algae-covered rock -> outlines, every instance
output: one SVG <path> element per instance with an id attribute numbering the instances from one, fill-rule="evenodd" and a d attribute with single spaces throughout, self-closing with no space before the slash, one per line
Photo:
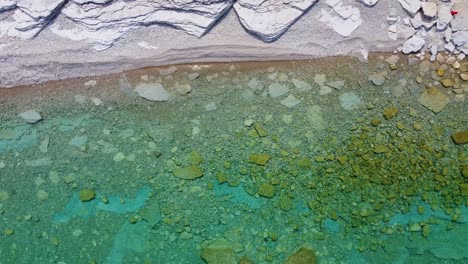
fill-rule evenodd
<path id="1" fill-rule="evenodd" d="M 202 163 L 204 160 L 203 156 L 197 151 L 193 151 L 187 156 L 187 160 L 192 164 L 198 165 Z"/>
<path id="2" fill-rule="evenodd" d="M 249 156 L 249 162 L 258 165 L 265 166 L 268 162 L 271 157 L 270 155 L 266 154 L 253 154 Z"/>
<path id="3" fill-rule="evenodd" d="M 468 130 L 466 130 L 464 131 L 458 132 L 452 135 L 452 137 L 453 141 L 457 144 L 464 144 L 468 142 Z"/>
<path id="4" fill-rule="evenodd" d="M 388 120 L 392 118 L 397 115 L 399 111 L 397 107 L 392 107 L 385 109 L 383 114 L 385 118 L 386 119 Z"/>
<path id="5" fill-rule="evenodd" d="M 462 176 L 466 178 L 468 178 L 468 166 L 464 166 L 461 171 Z"/>
<path id="6" fill-rule="evenodd" d="M 244 256 L 239 260 L 238 264 L 254 264 L 248 257 Z"/>
<path id="7" fill-rule="evenodd" d="M 468 197 L 468 183 L 464 183 L 460 184 L 460 192 L 463 197 Z"/>
<path id="8" fill-rule="evenodd" d="M 90 189 L 81 189 L 79 193 L 79 197 L 82 202 L 86 202 L 90 201 L 94 199 L 96 195 L 96 192 L 94 190 Z"/>
<path id="9" fill-rule="evenodd" d="M 272 198 L 275 194 L 275 187 L 272 185 L 268 183 L 262 183 L 262 184 L 257 192 L 257 194 L 263 197 L 270 198 Z"/>
<path id="10" fill-rule="evenodd" d="M 280 197 L 279 204 L 279 208 L 284 211 L 290 211 L 293 207 L 292 199 L 285 195 L 283 195 Z"/>
<path id="11" fill-rule="evenodd" d="M 384 153 L 388 152 L 388 147 L 382 144 L 375 146 L 373 150 L 376 153 L 381 154 L 379 153 Z"/>
<path id="12" fill-rule="evenodd" d="M 443 79 L 441 82 L 444 87 L 448 88 L 453 86 L 454 84 L 453 80 L 451 79 Z"/>
<path id="13" fill-rule="evenodd" d="M 192 180 L 203 176 L 203 172 L 199 167 L 195 165 L 191 165 L 191 166 L 180 168 L 174 170 L 173 173 L 175 177 L 188 180 Z"/>
<path id="14" fill-rule="evenodd" d="M 315 253 L 313 250 L 306 247 L 301 247 L 301 248 L 297 250 L 294 254 L 288 257 L 284 263 L 285 264 L 314 264 L 317 262 Z"/>
<path id="15" fill-rule="evenodd" d="M 256 132 L 259 137 L 263 137 L 267 136 L 267 132 L 266 131 L 260 124 L 256 122 L 255 124 L 254 122 L 254 128 Z"/>
<path id="16" fill-rule="evenodd" d="M 216 175 L 216 177 L 218 181 L 219 184 L 222 184 L 228 181 L 228 177 L 223 173 L 222 172 L 218 172 Z"/>
<path id="17" fill-rule="evenodd" d="M 203 247 L 200 255 L 202 259 L 206 261 L 206 263 L 211 264 L 237 264 L 236 255 L 234 249 L 230 246 L 228 242 L 224 240 L 218 240 L 211 243 L 207 246 Z"/>

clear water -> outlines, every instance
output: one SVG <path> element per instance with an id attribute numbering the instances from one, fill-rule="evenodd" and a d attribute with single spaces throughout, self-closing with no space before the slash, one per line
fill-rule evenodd
<path id="1" fill-rule="evenodd" d="M 312 248 L 318 263 L 466 263 L 468 259 L 468 200 L 460 191 L 460 185 L 468 181 L 460 172 L 468 163 L 467 146 L 454 144 L 451 135 L 467 129 L 468 104 L 452 99 L 440 114 L 434 114 L 417 101 L 424 86 L 414 80 L 421 75 L 424 83 L 432 82 L 434 69 L 420 75 L 420 65 L 407 66 L 404 58 L 396 70 L 389 70 L 387 64 L 377 59 L 366 65 L 349 58 L 329 58 L 315 61 L 202 65 L 199 78 L 189 81 L 186 76 L 194 72 L 190 65 L 180 66 L 170 77 L 162 76 L 153 68 L 96 78 L 97 86 L 85 86 L 81 79 L 1 91 L 0 160 L 0 263 L 206 263 L 201 257 L 202 249 L 217 247 L 222 257 L 212 263 L 228 263 L 229 257 L 246 257 L 254 263 L 282 263 L 300 247 Z M 136 96 L 132 89 L 141 82 L 161 82 L 174 96 L 167 102 L 151 102 Z M 289 108 L 281 104 L 287 95 L 274 98 L 268 95 L 268 86 L 276 82 L 290 89 L 288 93 L 300 101 L 295 107 Z M 341 90 L 332 88 L 323 96 L 314 80 L 317 73 L 326 74 L 326 82 L 341 80 L 346 83 Z M 30 109 L 38 110 L 45 119 L 35 124 L 26 124 L 17 114 Z M 191 180 L 174 177 L 180 167 L 203 171 L 203 176 Z M 380 87 L 367 81 L 370 73 L 388 71 L 387 81 Z M 184 96 L 173 89 L 177 83 L 191 83 L 193 90 Z M 311 84 L 311 90 L 303 91 L 293 85 L 293 78 Z M 85 190 L 95 191 L 94 199 L 84 202 L 79 195 Z M 399 112 L 387 120 L 383 114 L 393 106 Z M 91 101 L 98 97 L 103 103 L 98 107 Z M 217 110 L 206 111 L 213 103 Z M 251 80 L 255 78 L 258 82 L 257 89 Z"/>

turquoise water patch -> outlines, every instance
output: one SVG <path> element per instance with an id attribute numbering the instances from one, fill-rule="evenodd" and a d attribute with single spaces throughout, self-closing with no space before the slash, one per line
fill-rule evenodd
<path id="1" fill-rule="evenodd" d="M 83 202 L 80 200 L 78 192 L 73 193 L 69 201 L 65 207 L 64 211 L 54 214 L 53 219 L 54 223 L 67 223 L 74 217 L 87 218 L 95 216 L 98 209 L 99 210 L 119 214 L 131 213 L 136 211 L 143 207 L 147 199 L 148 199 L 151 188 L 145 186 L 137 192 L 135 198 L 127 198 L 115 195 L 108 197 L 108 203 L 102 202 L 99 195 L 94 199 L 88 202 Z"/>
<path id="2" fill-rule="evenodd" d="M 38 140 L 37 135 L 37 130 L 30 125 L 20 125 L 13 128 L 0 128 L 0 154 L 11 150 L 16 151 L 20 151 L 26 148 L 37 144 Z"/>
<path id="3" fill-rule="evenodd" d="M 416 205 L 412 206 L 410 212 L 403 214 L 395 214 L 388 223 L 391 225 L 396 225 L 394 224 L 405 225 L 411 223 L 417 222 L 426 221 L 431 218 L 437 218 L 442 220 L 451 221 L 451 216 L 446 215 L 445 213 L 439 210 L 437 211 L 432 210 L 431 206 L 426 203 L 421 203 L 421 206 L 425 209 L 423 214 L 418 213 L 417 206 Z M 460 217 L 457 222 L 466 224 L 468 221 L 468 207 L 460 207 Z"/>
<path id="4" fill-rule="evenodd" d="M 245 191 L 244 187 L 241 185 L 233 187 L 229 186 L 226 184 L 215 184 L 214 189 L 215 195 L 218 196 L 231 196 L 230 201 L 236 203 L 241 203 L 248 206 L 249 208 L 254 209 L 259 209 L 264 203 L 261 198 L 256 198 L 251 195 Z"/>
<path id="5" fill-rule="evenodd" d="M 109 253 L 105 259 L 104 263 L 109 264 L 116 264 L 125 263 L 124 260 L 125 256 L 131 253 L 142 253 L 150 249 L 149 233 L 151 229 L 149 225 L 145 222 L 141 222 L 133 224 L 126 222 L 122 227 L 114 238 L 112 247 Z"/>
<path id="6" fill-rule="evenodd" d="M 129 213 L 134 212 L 144 206 L 148 198 L 152 188 L 145 186 L 137 192 L 135 198 L 127 198 L 115 195 L 108 197 L 108 204 L 101 201 L 95 207 L 100 210 L 120 214 Z"/>

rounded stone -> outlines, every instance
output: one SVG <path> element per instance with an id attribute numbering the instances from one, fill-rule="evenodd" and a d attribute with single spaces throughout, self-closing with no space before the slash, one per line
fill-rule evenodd
<path id="1" fill-rule="evenodd" d="M 83 202 L 87 202 L 93 200 L 95 198 L 96 194 L 96 192 L 94 190 L 90 189 L 84 189 L 79 192 L 80 201 L 81 200 Z"/>

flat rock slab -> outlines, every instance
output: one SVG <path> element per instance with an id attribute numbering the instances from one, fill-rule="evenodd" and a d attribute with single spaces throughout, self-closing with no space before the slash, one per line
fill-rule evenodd
<path id="1" fill-rule="evenodd" d="M 288 257 L 284 263 L 285 264 L 313 264 L 317 263 L 315 252 L 311 249 L 304 247 L 299 248 L 295 253 Z"/>
<path id="2" fill-rule="evenodd" d="M 43 119 L 42 118 L 38 112 L 32 110 L 26 111 L 20 114 L 20 117 L 28 123 L 33 124 L 38 122 Z"/>
<path id="3" fill-rule="evenodd" d="M 273 98 L 276 98 L 281 96 L 284 95 L 289 92 L 289 88 L 278 83 L 273 83 L 268 87 L 268 91 L 269 95 Z"/>
<path id="4" fill-rule="evenodd" d="M 157 83 L 143 83 L 145 84 L 141 84 L 136 87 L 135 92 L 141 97 L 151 101 L 158 101 L 156 102 L 164 101 L 168 101 L 170 97 L 170 95 L 161 84 Z"/>
<path id="5" fill-rule="evenodd" d="M 203 172 L 198 166 L 192 165 L 191 166 L 175 169 L 173 172 L 174 176 L 181 179 L 191 180 L 202 177 L 203 176 Z"/>
<path id="6" fill-rule="evenodd" d="M 362 103 L 361 99 L 355 94 L 351 92 L 349 93 L 345 93 L 343 94 L 339 97 L 341 105 L 345 110 L 352 110 L 358 108 Z"/>
<path id="7" fill-rule="evenodd" d="M 423 92 L 419 99 L 419 102 L 424 106 L 435 113 L 438 113 L 443 110 L 443 109 L 450 101 L 449 97 L 444 93 L 440 91 L 436 88 L 432 87 Z"/>

